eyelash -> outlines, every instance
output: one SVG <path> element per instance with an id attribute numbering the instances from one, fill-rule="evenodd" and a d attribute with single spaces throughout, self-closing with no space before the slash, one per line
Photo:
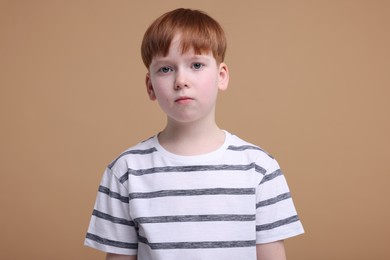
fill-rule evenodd
<path id="1" fill-rule="evenodd" d="M 158 72 L 167 73 L 171 71 L 173 71 L 172 68 L 165 66 L 163 67 L 161 67 L 158 71 Z M 170 71 L 165 71 L 167 69 Z"/>
<path id="2" fill-rule="evenodd" d="M 204 65 L 205 64 L 199 63 L 194 63 L 190 66 L 193 68 L 196 70 L 197 70 L 201 69 Z M 200 67 L 199 68 L 195 68 L 196 65 Z"/>
<path id="3" fill-rule="evenodd" d="M 191 64 L 191 68 L 195 70 L 199 70 L 203 68 L 204 66 L 204 64 L 197 62 Z M 173 71 L 173 69 L 167 66 L 165 66 L 158 69 L 158 72 L 165 73 L 163 74 Z"/>

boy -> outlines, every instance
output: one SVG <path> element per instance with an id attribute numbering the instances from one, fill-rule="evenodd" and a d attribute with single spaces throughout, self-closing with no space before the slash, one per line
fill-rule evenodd
<path id="1" fill-rule="evenodd" d="M 167 116 L 167 126 L 155 136 L 132 147 L 123 153 L 107 167 L 102 179 L 86 239 L 85 245 L 107 252 L 107 259 L 151 259 L 178 260 L 201 259 L 226 260 L 285 259 L 283 239 L 303 233 L 303 228 L 297 215 L 284 177 L 274 159 L 259 148 L 218 127 L 215 121 L 215 108 L 218 91 L 228 88 L 229 76 L 228 68 L 224 61 L 226 42 L 224 32 L 216 21 L 203 12 L 186 9 L 177 9 L 160 16 L 146 31 L 141 47 L 142 57 L 148 72 L 146 76 L 146 88 L 150 99 L 158 101 L 160 106 Z"/>

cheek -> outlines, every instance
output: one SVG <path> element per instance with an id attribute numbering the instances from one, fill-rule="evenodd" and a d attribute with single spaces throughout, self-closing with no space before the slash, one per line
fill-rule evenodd
<path id="1" fill-rule="evenodd" d="M 200 85 L 203 89 L 205 91 L 210 91 L 210 88 L 217 89 L 218 83 L 218 79 L 213 75 L 208 75 L 207 77 L 203 77 Z"/>
<path id="2" fill-rule="evenodd" d="M 153 79 L 152 81 L 153 89 L 156 95 L 161 95 L 164 91 L 165 88 L 166 90 L 166 84 L 164 84 L 164 81 L 160 79 Z"/>
<path id="3" fill-rule="evenodd" d="M 155 82 L 159 85 L 154 85 L 154 93 L 160 105 L 164 105 L 165 103 L 169 102 L 169 99 L 172 95 L 168 86 L 163 84 L 160 82 Z"/>

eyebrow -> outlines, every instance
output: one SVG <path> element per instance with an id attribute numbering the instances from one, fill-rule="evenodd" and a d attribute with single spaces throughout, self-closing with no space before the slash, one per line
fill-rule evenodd
<path id="1" fill-rule="evenodd" d="M 202 59 L 209 59 L 207 58 L 212 57 L 212 55 L 208 54 L 195 54 L 188 57 L 184 58 L 185 60 Z M 160 63 L 171 62 L 171 59 L 166 57 L 161 56 L 157 56 L 152 59 L 152 64 L 153 62 L 158 63 Z"/>

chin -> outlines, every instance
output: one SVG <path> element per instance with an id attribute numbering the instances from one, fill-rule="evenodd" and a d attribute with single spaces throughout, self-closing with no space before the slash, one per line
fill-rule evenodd
<path id="1" fill-rule="evenodd" d="M 191 123 L 199 121 L 200 119 L 199 117 L 189 116 L 177 116 L 175 117 L 170 117 L 172 121 L 179 123 L 185 124 L 187 123 Z"/>

